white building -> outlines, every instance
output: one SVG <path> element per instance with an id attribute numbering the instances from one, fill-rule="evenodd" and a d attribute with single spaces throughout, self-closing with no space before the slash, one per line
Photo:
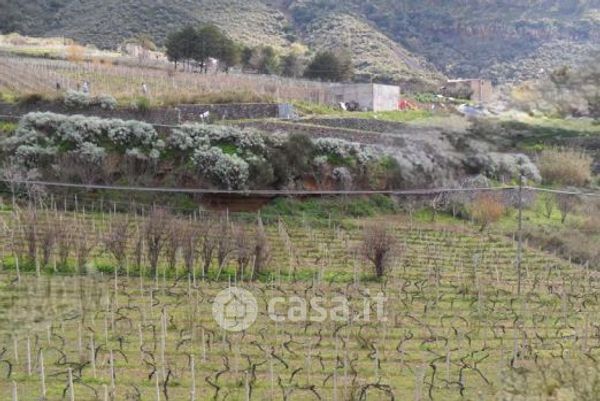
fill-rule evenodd
<path id="1" fill-rule="evenodd" d="M 348 84 L 332 85 L 329 89 L 329 93 L 330 97 L 329 102 L 335 104 L 343 103 L 348 104 L 355 102 L 358 104 L 360 110 L 377 111 L 391 111 L 398 110 L 398 105 L 400 98 L 400 89 L 398 86 L 369 83 L 359 84 Z"/>

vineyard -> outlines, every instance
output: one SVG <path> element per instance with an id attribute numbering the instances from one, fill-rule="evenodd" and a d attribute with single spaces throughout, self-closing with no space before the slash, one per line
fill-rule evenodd
<path id="1" fill-rule="evenodd" d="M 148 96 L 155 101 L 171 104 L 195 102 L 199 96 L 210 94 L 223 97 L 232 92 L 244 93 L 248 96 L 269 98 L 278 101 L 304 100 L 317 103 L 325 102 L 326 84 L 315 82 L 259 75 L 216 73 L 205 74 L 189 72 L 175 72 L 168 66 L 153 68 L 131 65 L 117 65 L 110 61 L 100 62 L 73 62 L 62 60 L 8 57 L 2 56 L 0 60 L 0 91 L 16 94 L 26 94 L 35 93 L 50 97 L 55 96 L 57 83 L 65 90 L 70 89 L 74 90 L 85 81 L 89 82 L 93 94 L 107 94 L 120 99 L 133 99 L 142 95 L 142 84 L 146 83 L 149 92 Z M 210 102 L 216 99 L 198 99 Z"/>
<path id="2" fill-rule="evenodd" d="M 3 212 L 0 287 L 0 398 L 8 400 L 314 400 L 559 400 L 597 400 L 600 377 L 597 366 L 600 333 L 598 325 L 598 274 L 526 246 L 523 257 L 522 289 L 518 293 L 515 243 L 502 236 L 477 232 L 469 226 L 446 226 L 417 220 L 411 215 L 394 215 L 381 220 L 359 219 L 289 219 L 271 216 L 197 212 L 179 213 L 155 207 L 128 213 L 107 207 L 90 210 L 81 205 L 65 208 L 53 203 Z M 323 298 L 329 307 L 339 295 L 347 298 L 351 319 L 340 321 L 274 321 L 268 314 L 268 300 L 275 297 Z M 250 291 L 258 301 L 258 319 L 249 329 L 238 333 L 224 331 L 213 318 L 212 303 L 218 291 L 236 286 Z M 397 246 L 388 273 L 376 279 L 360 251 L 367 227 L 389 225 Z M 382 292 L 386 319 L 375 320 L 375 303 L 365 305 L 365 300 Z"/>

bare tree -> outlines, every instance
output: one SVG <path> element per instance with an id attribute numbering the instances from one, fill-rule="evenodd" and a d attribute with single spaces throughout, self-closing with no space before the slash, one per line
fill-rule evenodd
<path id="1" fill-rule="evenodd" d="M 249 236 L 244 227 L 240 225 L 233 228 L 233 234 L 235 249 L 235 255 L 238 266 L 238 276 L 242 279 L 252 259 L 253 247 Z"/>
<path id="2" fill-rule="evenodd" d="M 38 234 L 38 214 L 36 208 L 30 204 L 23 212 L 19 213 L 21 228 L 23 232 L 23 237 L 27 246 L 27 253 L 30 261 L 35 262 L 37 258 Z"/>
<path id="3" fill-rule="evenodd" d="M 157 207 L 153 207 L 150 212 L 146 220 L 144 230 L 147 247 L 148 260 L 150 265 L 150 272 L 153 277 L 157 275 L 157 269 L 160 255 L 164 245 L 165 239 L 168 235 L 168 223 L 170 219 L 169 212 L 165 209 Z"/>
<path id="4" fill-rule="evenodd" d="M 445 194 L 441 193 L 431 198 L 430 203 L 430 205 L 432 213 L 431 218 L 431 222 L 435 222 L 439 211 L 441 210 L 444 205 L 445 201 Z"/>
<path id="5" fill-rule="evenodd" d="M 83 274 L 90 254 L 97 243 L 97 239 L 95 233 L 90 231 L 89 226 L 83 221 L 78 221 L 74 226 L 74 236 L 73 236 L 75 247 L 77 266 L 77 270 L 79 274 Z"/>
<path id="6" fill-rule="evenodd" d="M 41 249 L 42 259 L 42 266 L 48 266 L 53 251 L 57 240 L 56 239 L 57 230 L 56 229 L 57 225 L 55 219 L 47 217 L 44 224 L 43 228 L 40 232 L 39 240 Z"/>
<path id="7" fill-rule="evenodd" d="M 171 219 L 167 227 L 164 228 L 168 231 L 165 241 L 166 247 L 165 251 L 168 265 L 170 270 L 175 271 L 177 263 L 177 258 L 179 250 L 181 246 L 181 235 L 180 228 L 182 224 L 181 219 Z"/>
<path id="8" fill-rule="evenodd" d="M 231 230 L 227 216 L 220 216 L 219 223 L 216 232 L 216 248 L 217 256 L 218 270 L 216 278 L 218 279 L 222 271 L 234 250 L 234 246 L 233 242 L 231 238 Z"/>
<path id="9" fill-rule="evenodd" d="M 203 268 L 203 275 L 209 272 L 212 261 L 214 253 L 217 246 L 217 243 L 215 229 L 212 221 L 207 221 L 202 227 L 202 246 Z"/>
<path id="10" fill-rule="evenodd" d="M 58 256 L 59 264 L 62 266 L 66 266 L 73 246 L 73 237 L 74 233 L 73 226 L 72 222 L 66 220 L 60 215 L 55 222 L 56 238 L 55 236 L 56 241 Z"/>
<path id="11" fill-rule="evenodd" d="M 129 220 L 126 218 L 115 221 L 111 221 L 108 231 L 104 239 L 104 244 L 106 248 L 112 255 L 115 259 L 117 263 L 117 270 L 124 266 L 127 255 L 127 248 L 129 229 Z"/>
<path id="12" fill-rule="evenodd" d="M 179 228 L 181 237 L 181 246 L 185 267 L 188 274 L 191 274 L 197 257 L 197 251 L 199 240 L 201 236 L 199 227 L 191 221 L 183 222 Z"/>
<path id="13" fill-rule="evenodd" d="M 10 188 L 12 199 L 12 204 L 14 210 L 16 207 L 16 195 L 21 185 L 21 182 L 27 180 L 26 174 L 23 167 L 18 166 L 12 162 L 2 164 L 2 177 L 8 184 Z"/>
<path id="14" fill-rule="evenodd" d="M 565 194 L 557 194 L 556 199 L 557 205 L 561 215 L 561 223 L 565 223 L 567 216 L 571 213 L 578 203 L 578 199 L 576 196 Z"/>
<path id="15" fill-rule="evenodd" d="M 363 234 L 362 248 L 362 252 L 365 258 L 372 263 L 375 273 L 377 277 L 382 277 L 389 266 L 396 244 L 396 239 L 393 234 L 391 229 L 388 225 L 382 224 L 376 224 L 365 227 Z"/>
<path id="16" fill-rule="evenodd" d="M 251 279 L 254 279 L 260 274 L 270 261 L 271 257 L 271 250 L 267 235 L 266 234 L 261 216 L 259 215 L 257 219 L 257 225 L 255 237 L 254 252 L 254 262 Z"/>

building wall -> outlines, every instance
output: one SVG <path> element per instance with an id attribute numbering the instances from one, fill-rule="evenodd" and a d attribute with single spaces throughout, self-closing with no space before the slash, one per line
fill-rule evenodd
<path id="1" fill-rule="evenodd" d="M 354 101 L 358 103 L 361 109 L 373 110 L 373 85 L 369 84 L 352 84 L 348 85 L 333 86 L 330 90 L 332 99 L 332 103 L 337 104 L 342 102 L 346 103 Z"/>
<path id="2" fill-rule="evenodd" d="M 490 80 L 480 80 L 479 83 L 479 91 L 478 91 L 476 96 L 477 96 L 475 100 L 481 103 L 491 102 L 494 92 L 493 86 Z"/>
<path id="3" fill-rule="evenodd" d="M 471 100 L 480 103 L 485 103 L 491 101 L 494 93 L 494 89 L 491 81 L 482 79 L 469 79 L 467 80 L 456 80 L 448 81 L 447 86 L 450 88 L 468 88 L 472 91 Z"/>
<path id="4" fill-rule="evenodd" d="M 360 108 L 372 111 L 382 111 L 397 110 L 400 96 L 400 88 L 397 86 L 374 84 L 347 84 L 334 86 L 329 89 L 330 95 L 330 103 L 337 104 L 341 102 L 347 103 L 355 101 L 359 104 Z"/>
<path id="5" fill-rule="evenodd" d="M 392 111 L 398 109 L 398 103 L 400 99 L 400 89 L 398 86 L 384 85 L 375 84 L 373 86 L 374 92 L 373 111 Z"/>

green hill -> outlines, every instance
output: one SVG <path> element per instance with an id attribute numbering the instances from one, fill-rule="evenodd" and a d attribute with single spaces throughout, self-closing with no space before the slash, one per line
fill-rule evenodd
<path id="1" fill-rule="evenodd" d="M 124 39 L 143 33 L 151 35 L 160 44 L 167 33 L 187 23 L 213 22 L 225 30 L 235 39 L 251 45 L 268 44 L 283 49 L 297 41 L 310 45 L 311 50 L 351 45 L 357 72 L 360 76 L 385 81 L 431 83 L 443 74 L 454 77 L 481 76 L 501 82 L 535 76 L 539 71 L 572 64 L 600 52 L 600 0 L 474 0 L 467 2 L 455 0 L 334 0 L 174 0 L 167 2 L 156 0 L 51 0 L 0 0 L 0 30 L 4 32 L 16 31 L 30 35 L 62 35 L 104 47 L 114 47 Z"/>

